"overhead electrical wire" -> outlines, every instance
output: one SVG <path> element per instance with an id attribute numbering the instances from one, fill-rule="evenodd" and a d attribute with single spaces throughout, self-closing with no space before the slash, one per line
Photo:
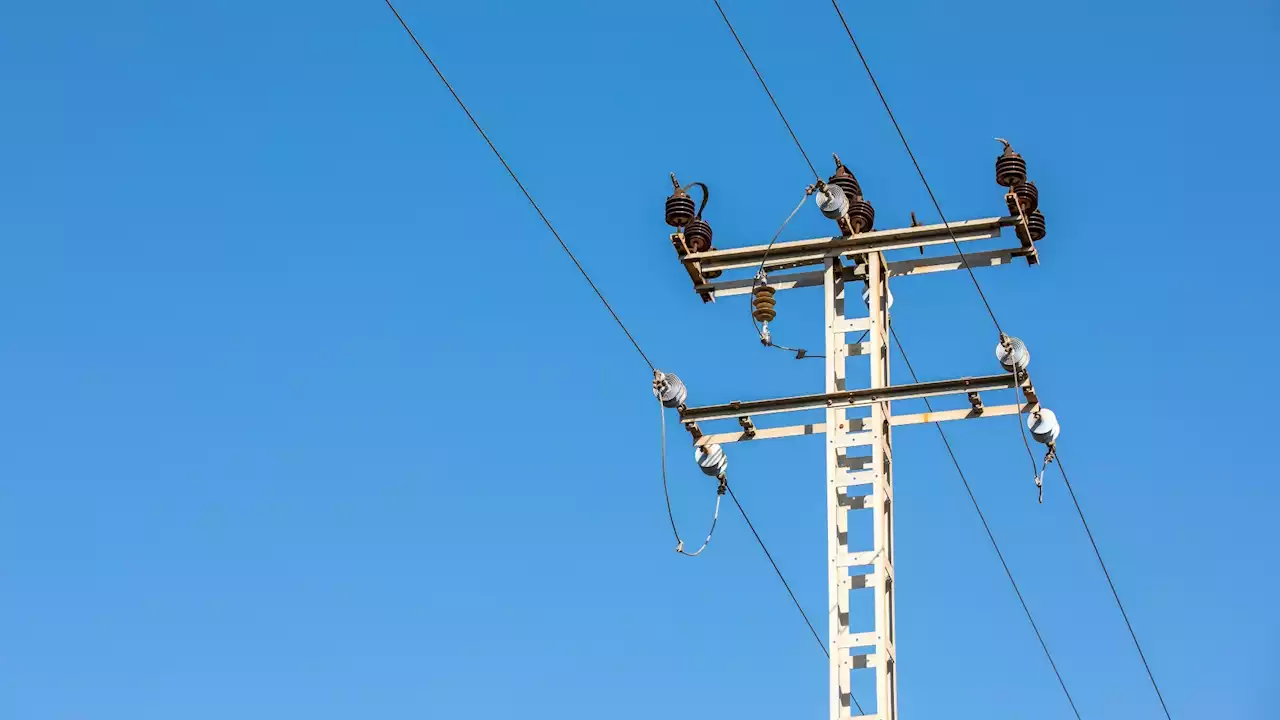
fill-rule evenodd
<path id="1" fill-rule="evenodd" d="M 1001 338 L 1006 337 L 990 303 L 987 298 L 940 205 L 928 181 L 887 101 L 836 0 L 832 0 L 832 4 L 886 111 L 927 192 L 977 291 L 987 311 Z"/>
<path id="2" fill-rule="evenodd" d="M 713 1 L 724 22 L 730 31 L 744 56 L 747 60 L 786 128 L 795 144 L 818 183 L 822 183 L 822 179 L 803 147 L 797 136 L 767 84 L 718 0 Z"/>
<path id="3" fill-rule="evenodd" d="M 830 0 L 847 35 L 890 119 L 953 243 L 986 309 L 1002 340 L 1006 337 L 992 308 L 971 266 L 962 250 L 921 167 L 912 150 L 865 56 L 855 38 L 837 0 Z M 1152 671 L 1105 565 L 1088 525 L 1087 521 L 1071 487 L 1059 456 L 1058 465 L 1091 544 L 1129 631 L 1142 662 L 1167 718 L 1171 717 Z M 1046 456 L 1047 463 L 1052 456 Z M 1031 463 L 1035 466 L 1034 455 Z"/>
<path id="4" fill-rule="evenodd" d="M 1102 570 L 1131 637 L 1167 719 L 1171 720 L 1170 713 L 1130 620 L 1098 547 L 1067 474 L 1060 454 L 1056 454 L 1056 461 L 1064 482 L 1087 535 L 1095 555 Z"/>
<path id="5" fill-rule="evenodd" d="M 485 141 L 565 252 L 569 257 L 641 357 L 650 368 L 656 372 L 655 367 L 634 337 L 564 241 L 510 166 L 506 161 L 420 41 L 394 5 L 390 0 L 383 0 L 397 20 Z M 732 489 L 726 485 L 726 490 L 796 606 L 824 653 L 830 655 L 780 569 Z M 664 412 L 663 433 L 663 472 L 664 494 L 667 488 L 665 469 L 665 416 Z M 668 495 L 667 501 L 669 515 L 677 542 L 682 545 L 674 520 Z M 796 139 L 797 146 L 817 178 L 817 173 Z M 790 127 L 775 100 L 774 105 L 790 132 Z M 711 529 L 712 533 L 718 519 L 719 503 L 718 497 L 715 517 Z M 739 46 L 746 55 L 745 48 L 738 39 Z M 728 21 L 721 8 L 721 14 L 727 25 Z M 757 70 L 757 76 L 764 86 L 764 81 Z M 729 25 L 731 31 L 737 40 L 736 31 Z M 688 553 L 694 555 L 701 552 L 701 547 L 696 553 Z M 706 543 L 710 542 L 710 531 Z"/>
<path id="6" fill-rule="evenodd" d="M 931 187 L 902 130 L 874 76 L 865 57 L 857 43 L 842 13 L 836 0 L 831 1 L 849 38 L 865 69 L 903 144 L 935 208 L 939 215 L 950 238 L 958 253 L 962 263 L 969 275 L 979 296 L 999 335 L 1003 339 L 1005 335 L 996 315 L 972 268 L 951 227 Z M 973 493 L 945 434 L 939 423 L 935 423 L 936 426 L 969 496 L 1003 567 L 1031 625 L 1053 670 L 1076 717 L 1080 719 L 1080 714 L 1070 694 L 1042 635 L 1018 587 L 990 528 Z M 766 93 L 769 97 L 797 147 L 817 179 L 821 179 L 797 137 L 759 71 L 725 13 L 718 0 L 714 0 L 716 6 L 726 24 L 729 28 L 740 48 L 756 75 Z M 894 331 L 894 340 L 910 370 L 910 365 L 900 341 Z M 773 563 L 775 570 L 791 595 L 794 602 L 795 598 L 775 562 Z M 805 618 L 816 639 L 818 636 L 806 614 Z M 1028 443 L 1027 450 L 1034 468 L 1034 458 Z M 761 545 L 772 564 L 772 558 L 761 540 Z M 929 401 L 925 398 L 925 403 L 932 413 Z M 796 601 L 797 608 L 804 616 L 804 612 Z M 821 645 L 823 652 L 829 656 L 826 647 Z M 919 382 L 913 370 L 910 371 L 914 379 Z M 1024 443 L 1026 442 L 1025 430 L 1022 430 Z M 1135 645 L 1137 645 L 1136 634 L 1133 634 Z M 770 248 L 777 238 L 776 234 L 774 239 L 770 244 Z M 1144 666 L 1146 664 L 1145 657 L 1143 657 Z M 762 259 L 761 266 L 762 270 L 764 263 Z M 731 488 L 730 491 L 731 499 L 733 496 Z M 1098 558 L 1101 563 L 1101 557 L 1099 553 Z M 1151 671 L 1147 665 L 1149 676 Z M 1021 430 L 1020 415 L 1019 420 L 1019 425 Z M 1081 513 L 1082 522 L 1085 519 Z M 1118 593 L 1116 599 L 1119 604 Z M 768 250 L 766 250 L 765 260 L 766 259 Z M 1154 677 L 1151 678 L 1154 686 Z M 1079 506 L 1077 502 L 1077 509 L 1079 512 Z M 1125 621 L 1128 625 L 1127 615 Z M 1129 625 L 1131 633 L 1133 628 Z M 1138 647 L 1140 655 L 1142 650 Z M 758 534 L 756 539 L 760 541 Z M 786 222 L 782 224 L 785 228 Z M 740 513 L 742 507 L 739 505 Z M 1161 698 L 1162 706 L 1164 700 Z M 1114 594 L 1114 585 L 1112 588 Z M 748 526 L 750 522 L 748 518 Z"/>
<path id="7" fill-rule="evenodd" d="M 635 349 L 650 369 L 657 371 L 655 367 L 625 324 L 550 221 L 463 101 L 402 16 L 390 0 L 383 0 L 463 111 L 552 234 Z"/>
<path id="8" fill-rule="evenodd" d="M 652 370 L 657 370 L 638 342 L 506 160 L 391 1 L 384 0 L 386 5 L 494 154 L 645 363 Z M 1000 324 L 930 186 L 836 0 L 831 0 L 843 26 L 925 187 L 997 331 L 1004 337 Z M 996 552 L 1069 702 L 1078 719 L 1079 713 L 1004 558 L 940 425 L 935 423 Z M 1121 600 L 1059 457 L 1059 468 L 1100 565 L 1167 718 L 1170 714 Z M 721 16 L 775 108 L 797 148 L 817 180 L 821 183 L 821 178 L 718 0 L 713 0 Z M 731 487 L 726 487 L 727 491 L 806 623 L 823 653 L 829 657 L 829 652 Z M 895 342 L 914 379 L 915 374 L 896 334 L 891 328 Z M 665 421 L 663 431 L 663 482 L 666 491 L 665 456 Z M 668 510 L 674 533 L 679 541 L 668 497 Z M 711 529 L 715 528 L 719 505 L 718 501 Z"/>
<path id="9" fill-rule="evenodd" d="M 1042 634 L 1037 624 L 990 527 L 944 430 L 939 422 L 933 422 L 940 437 L 997 556 L 1051 667 L 1076 717 L 1080 719 L 1080 714 Z M 890 332 L 910 375 L 916 384 L 920 381 L 894 328 L 890 325 Z M 927 398 L 923 398 L 927 411 L 933 413 L 933 407 Z"/>
<path id="10" fill-rule="evenodd" d="M 732 487 L 728 487 L 728 493 L 764 553 L 790 596 L 796 608 L 800 613 L 814 638 L 818 646 L 825 656 L 830 657 L 830 652 L 822 640 L 815 627 L 802 607 L 773 557 L 734 493 Z M 860 713 L 866 714 L 857 698 L 850 693 L 851 698 Z"/>

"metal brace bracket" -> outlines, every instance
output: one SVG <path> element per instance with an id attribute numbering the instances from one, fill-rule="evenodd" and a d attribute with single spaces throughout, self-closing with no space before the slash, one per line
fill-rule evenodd
<path id="1" fill-rule="evenodd" d="M 756 429 L 749 416 L 742 416 L 737 419 L 743 430 L 744 436 L 749 439 L 756 437 Z"/>
<path id="2" fill-rule="evenodd" d="M 969 392 L 968 397 L 969 401 L 973 409 L 973 413 L 976 415 L 982 415 L 985 409 L 981 398 L 977 392 Z"/>
<path id="3" fill-rule="evenodd" d="M 686 428 L 692 436 L 695 442 L 702 438 L 703 434 L 696 422 L 684 422 Z"/>
<path id="4" fill-rule="evenodd" d="M 701 286 L 706 285 L 707 279 L 701 270 L 699 263 L 684 259 L 690 252 L 682 233 L 677 232 L 670 235 L 672 244 L 696 289 Z M 714 302 L 714 291 L 698 291 L 704 303 Z"/>
<path id="5" fill-rule="evenodd" d="M 1034 405 L 1039 405 L 1038 397 L 1035 389 L 1031 383 L 1028 376 L 1022 387 L 1024 395 L 1028 403 Z"/>

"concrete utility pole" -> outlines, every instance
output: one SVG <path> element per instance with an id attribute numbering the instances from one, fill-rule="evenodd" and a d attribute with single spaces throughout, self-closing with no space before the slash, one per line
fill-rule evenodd
<path id="1" fill-rule="evenodd" d="M 993 217 L 941 225 L 858 232 L 844 218 L 840 222 L 844 235 L 729 249 L 694 252 L 683 231 L 670 236 L 695 290 L 705 302 L 736 295 L 751 295 L 756 287 L 754 274 L 761 263 L 775 292 L 822 286 L 825 318 L 825 379 L 822 393 L 682 409 L 681 419 L 699 447 L 825 433 L 828 585 L 829 717 L 833 720 L 897 720 L 893 446 L 891 429 L 898 426 L 1037 412 L 1039 403 L 1026 375 L 1006 374 L 897 385 L 890 382 L 888 279 L 955 270 L 1011 264 L 1016 257 L 1036 265 L 1039 259 L 1024 218 Z M 934 246 L 956 244 L 1000 238 L 1003 227 L 1019 227 L 1017 247 L 945 256 L 916 256 L 896 261 L 886 259 L 885 252 Z M 893 415 L 891 401 L 959 395 L 968 401 L 961 407 L 911 415 Z M 824 423 L 761 427 L 754 423 L 762 415 L 825 410 Z M 851 691 L 852 671 L 864 669 L 875 672 L 875 709 L 861 697 L 863 711 L 856 711 Z M 871 547 L 850 547 L 850 514 L 863 511 L 871 515 Z M 848 386 L 845 367 L 852 357 L 869 359 L 866 388 Z M 1024 400 L 1012 405 L 985 405 L 980 394 L 1018 387 Z M 853 592 L 874 593 L 874 611 L 870 619 L 850 610 Z M 848 303 L 846 289 L 850 281 L 866 287 L 867 316 L 861 318 L 859 293 Z M 711 432 L 709 425 L 734 420 L 740 426 L 731 432 Z M 856 332 L 867 339 L 850 343 L 848 334 Z M 731 278 L 745 270 L 754 275 Z"/>

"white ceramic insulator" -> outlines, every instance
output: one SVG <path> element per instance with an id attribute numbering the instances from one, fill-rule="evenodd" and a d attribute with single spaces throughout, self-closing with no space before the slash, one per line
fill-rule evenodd
<path id="1" fill-rule="evenodd" d="M 1038 412 L 1031 414 L 1028 420 L 1028 427 L 1034 439 L 1046 445 L 1055 443 L 1060 434 L 1061 429 L 1054 413 L 1050 410 L 1041 408 Z"/>
<path id="2" fill-rule="evenodd" d="M 829 219 L 835 220 L 844 217 L 849 209 L 849 199 L 842 189 L 834 185 L 827 185 L 822 189 L 816 192 L 815 201 L 823 215 Z"/>
<path id="3" fill-rule="evenodd" d="M 1016 368 L 1020 371 L 1026 370 L 1029 365 L 1030 359 L 1029 350 L 1021 340 L 1011 336 L 1007 338 L 1010 344 L 1007 348 L 1004 343 L 998 343 L 995 350 L 996 356 L 999 362 L 1004 369 L 1011 372 Z"/>
<path id="4" fill-rule="evenodd" d="M 713 477 L 718 477 L 724 474 L 727 468 L 727 456 L 720 445 L 714 443 L 704 447 L 695 447 L 695 460 L 704 473 Z"/>
<path id="5" fill-rule="evenodd" d="M 664 406 L 670 408 L 677 408 L 685 404 L 688 392 L 683 382 L 674 373 L 663 373 L 659 372 L 655 380 L 653 392 L 661 401 Z"/>

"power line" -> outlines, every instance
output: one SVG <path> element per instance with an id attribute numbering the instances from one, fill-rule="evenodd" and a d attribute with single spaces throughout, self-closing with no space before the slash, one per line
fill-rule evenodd
<path id="1" fill-rule="evenodd" d="M 1074 491 L 1062 461 L 1061 455 L 1057 454 L 1056 460 L 1065 484 L 1102 570 L 1131 637 L 1167 719 L 1171 720 L 1171 716 L 1150 666 L 1144 654 L 1135 631 L 1130 621 L 1114 583 L 1104 562 L 1097 544 Z"/>
<path id="2" fill-rule="evenodd" d="M 718 0 L 713 1 L 725 23 L 754 72 L 798 149 L 818 182 L 822 181 L 821 177 L 807 154 L 764 79 L 728 18 Z"/>
<path id="3" fill-rule="evenodd" d="M 796 608 L 802 616 L 822 652 L 829 658 L 831 654 L 799 602 L 782 572 L 734 493 L 731 487 L 727 487 L 728 493 L 764 553 L 790 596 Z M 860 713 L 865 713 L 857 699 L 850 692 L 850 696 Z"/>
<path id="4" fill-rule="evenodd" d="M 955 248 L 999 334 L 1005 336 L 992 307 L 987 298 L 941 207 L 928 181 L 887 101 L 836 0 L 832 0 L 833 6 L 857 54 L 912 162 Z"/>
<path id="5" fill-rule="evenodd" d="M 1060 685 L 1077 719 L 1081 717 L 1062 676 L 1022 594 L 1007 562 L 982 511 L 974 493 L 960 465 L 953 449 L 940 423 L 934 423 L 976 512 L 1031 626 Z M 919 383 L 920 381 L 909 360 L 895 329 L 890 325 L 891 335 L 914 382 Z M 933 410 L 928 399 L 924 398 L 926 408 L 931 414 Z"/>
<path id="6" fill-rule="evenodd" d="M 1080 720 L 1080 714 L 1056 664 L 1004 557 L 953 451 L 944 431 L 939 423 L 933 423 L 937 428 L 975 509 L 992 544 L 1033 630 L 1060 685 L 1076 717 Z M 1000 335 L 1004 335 L 993 311 L 935 196 L 914 156 L 875 79 L 848 27 L 837 4 L 836 9 L 867 71 L 907 151 L 911 158 L 956 249 Z M 774 106 L 796 145 L 816 178 L 821 179 L 755 64 L 732 26 L 719 2 L 715 0 L 716 6 Z M 784 585 L 825 655 L 830 656 L 828 649 L 821 642 L 820 638 L 775 562 L 730 488 L 729 493 L 772 565 L 779 578 Z M 908 360 L 895 331 L 891 330 L 894 339 L 913 378 L 918 383 L 918 379 Z M 926 407 L 932 412 L 931 404 L 925 399 Z M 855 705 L 863 712 L 855 697 Z M 765 265 L 762 259 L 761 268 Z"/>
<path id="7" fill-rule="evenodd" d="M 476 129 L 540 217 L 557 241 L 644 361 L 651 370 L 657 370 L 637 341 L 574 254 L 570 249 L 513 170 L 463 101 L 407 23 L 390 0 L 384 0 L 403 28 Z"/>
<path id="8" fill-rule="evenodd" d="M 832 0 L 832 4 L 858 56 L 909 156 L 956 249 L 998 332 L 1004 337 L 1000 324 L 952 230 L 929 183 L 879 85 L 838 4 L 838 0 Z M 1097 558 L 1102 569 L 1154 689 L 1167 718 L 1170 714 L 1121 601 L 1090 530 L 1061 462 L 1058 456 L 1059 467 Z M 1034 468 L 1034 456 L 1032 462 Z"/>

